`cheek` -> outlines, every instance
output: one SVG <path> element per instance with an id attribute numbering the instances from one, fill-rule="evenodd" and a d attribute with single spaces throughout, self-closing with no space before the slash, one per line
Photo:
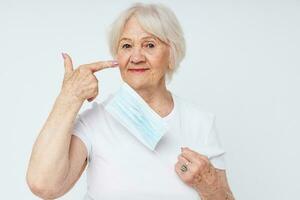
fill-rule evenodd
<path id="1" fill-rule="evenodd" d="M 160 72 L 163 73 L 167 71 L 169 63 L 169 60 L 168 55 L 162 54 L 156 54 L 158 55 L 151 56 L 151 64 L 152 66 L 155 70 Z"/>

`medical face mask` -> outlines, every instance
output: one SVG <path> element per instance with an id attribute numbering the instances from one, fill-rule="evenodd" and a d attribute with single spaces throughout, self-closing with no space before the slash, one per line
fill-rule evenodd
<path id="1" fill-rule="evenodd" d="M 154 151 L 156 146 L 162 137 L 167 131 L 167 123 L 149 106 L 139 94 L 126 83 L 124 82 L 120 89 L 106 105 L 105 108 L 110 114 L 124 126 L 128 129 L 130 133 L 134 136 L 143 144 L 151 150 Z"/>

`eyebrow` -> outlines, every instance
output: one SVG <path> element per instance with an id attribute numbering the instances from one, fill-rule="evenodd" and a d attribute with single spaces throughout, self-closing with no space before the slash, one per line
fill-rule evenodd
<path id="1" fill-rule="evenodd" d="M 156 40 L 156 38 L 152 36 L 146 36 L 140 39 L 144 40 L 147 39 L 152 39 Z M 120 39 L 119 43 L 124 40 L 128 40 L 131 41 L 131 39 L 129 38 L 124 37 Z"/>

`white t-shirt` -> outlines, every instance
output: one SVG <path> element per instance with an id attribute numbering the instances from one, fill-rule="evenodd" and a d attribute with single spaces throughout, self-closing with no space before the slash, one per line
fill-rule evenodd
<path id="1" fill-rule="evenodd" d="M 221 169 L 225 169 L 224 151 L 218 138 L 215 126 L 215 119 L 214 114 L 202 111 L 195 105 L 181 98 L 173 94 L 174 107 L 170 114 L 163 118 L 167 122 L 170 129 L 162 138 L 157 145 L 154 153 L 150 150 L 139 141 L 123 126 L 105 110 L 104 105 L 111 99 L 113 95 L 109 96 L 105 101 L 99 103 L 94 102 L 91 107 L 77 116 L 74 126 L 74 135 L 78 136 L 84 143 L 88 151 L 87 182 L 87 188 L 86 199 L 101 200 L 183 200 L 199 200 L 200 198 L 196 191 L 192 188 L 184 183 L 175 172 L 175 164 L 177 161 L 177 157 L 181 152 L 181 147 L 187 147 L 202 154 L 207 156 L 215 167 Z"/>

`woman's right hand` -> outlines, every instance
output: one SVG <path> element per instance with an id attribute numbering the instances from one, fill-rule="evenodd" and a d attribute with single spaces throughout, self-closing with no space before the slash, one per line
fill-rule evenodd
<path id="1" fill-rule="evenodd" d="M 87 64 L 81 65 L 76 69 L 74 71 L 71 57 L 67 53 L 62 53 L 64 60 L 65 71 L 64 78 L 61 90 L 61 94 L 66 95 L 72 99 L 80 100 L 78 101 L 83 102 L 87 99 L 90 102 L 96 98 L 98 94 L 98 81 L 96 77 L 93 73 L 94 73 L 103 69 L 108 68 L 119 66 L 118 65 L 117 61 L 104 61 Z"/>

